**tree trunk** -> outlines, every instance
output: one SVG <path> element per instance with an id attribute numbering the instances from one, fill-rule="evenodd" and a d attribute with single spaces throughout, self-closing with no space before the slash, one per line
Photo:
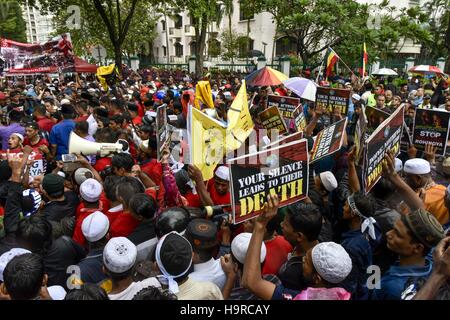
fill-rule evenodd
<path id="1" fill-rule="evenodd" d="M 203 54 L 205 46 L 206 36 L 208 23 L 207 22 L 207 16 L 205 15 L 204 14 L 200 20 L 200 26 L 195 27 L 196 33 L 196 50 L 195 54 L 196 58 L 196 66 L 195 71 L 196 77 L 200 79 L 202 77 L 203 71 L 203 63 L 204 59 Z"/>
<path id="2" fill-rule="evenodd" d="M 165 22 L 166 36 L 166 46 L 167 64 L 171 63 L 170 62 L 170 58 L 169 43 L 169 29 L 167 17 L 166 13 L 164 13 Z"/>
<path id="3" fill-rule="evenodd" d="M 114 48 L 114 52 L 115 64 L 118 69 L 120 74 L 122 73 L 122 55 L 121 48 L 120 44 L 116 43 L 113 44 Z"/>
<path id="4" fill-rule="evenodd" d="M 250 19 L 251 18 L 247 19 L 247 37 L 246 41 L 247 39 L 246 52 L 247 50 L 246 55 L 246 64 L 250 63 L 248 62 L 250 47 L 250 40 L 249 36 L 250 32 Z"/>
<path id="5" fill-rule="evenodd" d="M 448 14 L 448 24 L 445 37 L 446 41 L 445 41 L 448 54 L 444 70 L 445 73 L 449 74 L 450 72 L 450 14 Z"/>
<path id="6" fill-rule="evenodd" d="M 229 34 L 229 38 L 231 42 L 233 37 L 232 28 L 232 15 L 230 15 L 232 14 L 228 15 L 228 20 Z M 234 57 L 232 54 L 231 59 L 231 64 L 234 65 Z"/>

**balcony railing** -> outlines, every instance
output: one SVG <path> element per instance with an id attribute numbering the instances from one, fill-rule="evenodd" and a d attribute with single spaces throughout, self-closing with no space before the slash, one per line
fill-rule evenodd
<path id="1" fill-rule="evenodd" d="M 172 27 L 170 28 L 169 29 L 169 35 L 172 37 L 181 37 L 182 35 L 181 29 L 177 29 Z"/>

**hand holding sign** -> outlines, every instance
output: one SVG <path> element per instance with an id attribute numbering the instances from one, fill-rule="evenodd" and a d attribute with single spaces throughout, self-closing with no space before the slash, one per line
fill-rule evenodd
<path id="1" fill-rule="evenodd" d="M 434 164 L 435 162 L 435 155 L 437 150 L 437 146 L 433 146 L 432 144 L 426 144 L 425 147 L 424 153 L 424 157 L 426 160 L 430 162 L 430 164 Z"/>
<path id="2" fill-rule="evenodd" d="M 392 152 L 388 151 L 385 155 L 382 163 L 383 169 L 383 175 L 386 177 L 392 177 L 396 175 L 394 163 L 395 163 L 395 160 L 393 155 Z"/>
<path id="3" fill-rule="evenodd" d="M 265 227 L 269 222 L 272 218 L 274 218 L 277 214 L 279 203 L 278 197 L 276 194 L 272 195 L 271 194 L 267 196 L 267 200 L 264 204 L 262 214 L 257 217 L 256 220 L 256 225 L 258 225 L 265 228 Z"/>

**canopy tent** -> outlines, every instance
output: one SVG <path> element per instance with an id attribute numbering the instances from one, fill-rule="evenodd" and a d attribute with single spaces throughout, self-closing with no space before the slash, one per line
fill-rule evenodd
<path id="1" fill-rule="evenodd" d="M 76 56 L 74 57 L 75 65 L 75 72 L 82 73 L 96 73 L 97 71 L 97 67 L 95 64 L 91 64 L 84 60 Z"/>

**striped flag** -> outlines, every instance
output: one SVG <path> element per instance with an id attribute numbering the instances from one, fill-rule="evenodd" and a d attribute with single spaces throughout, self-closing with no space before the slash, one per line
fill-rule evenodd
<path id="1" fill-rule="evenodd" d="M 363 48 L 362 63 L 362 67 L 360 69 L 360 73 L 362 78 L 366 77 L 365 76 L 366 71 L 366 67 L 368 63 L 368 54 L 366 48 L 366 44 L 364 41 Z"/>
<path id="2" fill-rule="evenodd" d="M 333 69 L 333 68 L 336 63 L 340 58 L 334 50 L 330 48 L 328 48 L 327 53 L 325 58 L 326 64 L 326 71 L 325 75 L 327 79 L 331 74 Z"/>

